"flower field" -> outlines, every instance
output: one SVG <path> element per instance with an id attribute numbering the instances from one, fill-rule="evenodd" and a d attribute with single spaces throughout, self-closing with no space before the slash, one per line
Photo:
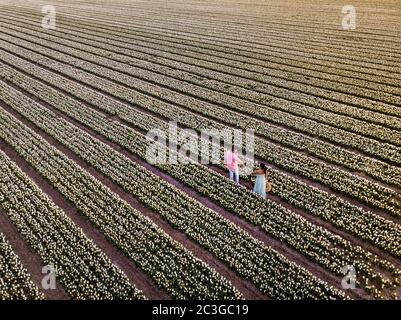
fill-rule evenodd
<path id="1" fill-rule="evenodd" d="M 362 299 L 401 299 L 401 9 L 390 0 L 380 1 L 383 10 L 375 12 L 377 0 L 355 1 L 359 26 L 354 30 L 341 29 L 341 7 L 324 0 L 318 5 L 313 0 L 276 0 L 275 5 L 261 1 L 188 1 L 182 2 L 113 0 L 102 4 L 95 0 L 52 1 L 56 11 L 55 29 L 41 26 L 43 1 L 0 1 L 0 215 L 0 299 L 54 299 L 37 274 L 46 266 L 54 267 L 56 285 L 65 299 Z M 182 162 L 173 165 L 149 159 L 147 134 L 154 129 L 167 133 L 171 121 L 177 122 L 179 137 L 191 128 L 191 137 L 204 144 L 210 141 L 200 136 L 202 129 L 254 131 L 254 160 L 266 163 L 274 190 L 263 200 L 251 192 L 252 176 L 242 173 L 240 187 L 229 180 L 223 163 L 198 163 L 171 148 L 170 154 Z M 343 287 L 349 265 L 354 269 L 355 288 Z M 223 146 L 214 140 L 211 146 L 223 153 Z M 185 146 L 185 138 L 177 139 L 177 147 Z M 314 21 L 306 13 L 317 11 Z M 202 158 L 201 150 L 196 150 L 196 158 Z"/>

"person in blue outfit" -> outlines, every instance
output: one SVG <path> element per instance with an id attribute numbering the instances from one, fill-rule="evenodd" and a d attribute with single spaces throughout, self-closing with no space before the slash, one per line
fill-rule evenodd
<path id="1" fill-rule="evenodd" d="M 254 193 L 263 198 L 266 199 L 266 188 L 267 172 L 267 168 L 265 164 L 264 163 L 260 163 L 259 168 L 256 169 L 252 174 L 252 175 L 257 177 L 256 178 L 253 190 Z"/>

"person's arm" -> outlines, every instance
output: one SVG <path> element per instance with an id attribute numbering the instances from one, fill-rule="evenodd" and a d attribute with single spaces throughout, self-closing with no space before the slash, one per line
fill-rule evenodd
<path id="1" fill-rule="evenodd" d="M 251 175 L 255 176 L 253 175 L 259 175 L 264 173 L 263 170 L 259 169 L 255 170 Z"/>

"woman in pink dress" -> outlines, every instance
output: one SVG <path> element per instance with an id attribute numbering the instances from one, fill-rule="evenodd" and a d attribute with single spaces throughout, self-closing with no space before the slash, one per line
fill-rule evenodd
<path id="1" fill-rule="evenodd" d="M 230 180 L 235 181 L 238 185 L 239 183 L 239 167 L 242 163 L 237 154 L 237 151 L 234 145 L 233 145 L 231 149 L 231 151 L 226 151 L 225 158 L 225 165 L 229 172 L 229 176 Z"/>

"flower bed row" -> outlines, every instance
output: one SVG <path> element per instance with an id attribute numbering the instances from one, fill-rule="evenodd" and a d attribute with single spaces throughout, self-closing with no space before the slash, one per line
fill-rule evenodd
<path id="1" fill-rule="evenodd" d="M 79 23 L 75 24 L 59 22 L 57 34 L 58 39 L 68 39 L 75 42 L 74 47 L 81 43 L 89 45 L 92 50 L 99 48 L 119 53 L 124 54 L 123 61 L 129 59 L 130 64 L 168 75 L 172 75 L 176 79 L 188 81 L 210 89 L 218 89 L 224 92 L 226 91 L 241 98 L 246 91 L 244 96 L 256 102 L 260 102 L 264 94 L 269 93 L 269 104 L 276 108 L 280 108 L 282 96 L 286 99 L 312 106 L 315 113 L 324 110 L 357 118 L 395 128 L 401 128 L 401 120 L 388 115 L 401 116 L 401 110 L 392 104 L 401 104 L 401 98 L 379 90 L 380 84 L 371 89 L 353 85 L 340 84 L 334 81 L 327 83 L 321 79 L 306 79 L 284 70 L 276 71 L 269 69 L 263 69 L 264 73 L 260 75 L 261 67 L 247 71 L 249 64 L 232 62 L 226 64 L 212 54 L 195 53 L 170 46 L 150 45 L 143 41 L 136 41 L 135 44 L 127 43 L 124 39 L 133 40 L 125 35 L 117 39 L 100 27 L 87 27 Z M 39 30 L 31 19 L 14 19 L 13 22 L 20 26 L 25 27 L 29 20 L 33 30 Z M 364 98 L 372 98 L 386 103 L 372 101 Z M 226 83 L 241 86 L 231 88 Z M 113 54 L 112 58 L 118 60 L 118 55 Z M 256 91 L 246 90 L 250 86 Z M 110 57 L 110 54 L 104 55 L 99 51 L 102 56 Z M 326 113 L 322 112 L 322 116 L 324 120 Z M 314 95 L 314 99 L 310 99 L 310 94 Z M 275 89 L 265 84 L 276 86 Z M 224 82 L 209 80 L 210 78 Z M 191 72 L 189 74 L 178 70 Z M 22 21 L 21 25 L 16 21 Z M 202 77 L 199 81 L 197 76 Z M 157 61 L 157 65 L 152 64 Z M 107 43 L 103 40 L 107 39 Z"/>
<path id="2" fill-rule="evenodd" d="M 150 20 L 147 14 L 145 20 L 141 20 L 137 22 L 129 18 L 123 24 L 123 16 L 119 26 L 120 30 L 124 30 L 124 34 L 143 33 L 154 35 L 159 35 L 164 38 L 171 37 L 189 41 L 189 42 L 200 46 L 211 45 L 214 49 L 219 48 L 220 50 L 232 52 L 234 50 L 239 50 L 243 55 L 257 56 L 264 60 L 270 57 L 280 57 L 284 63 L 289 60 L 301 61 L 310 65 L 314 65 L 319 64 L 328 67 L 336 68 L 341 70 L 346 69 L 358 72 L 381 74 L 387 75 L 392 73 L 393 69 L 385 64 L 369 61 L 369 63 L 354 61 L 348 61 L 344 67 L 344 59 L 328 57 L 326 53 L 323 57 L 303 52 L 292 53 L 287 50 L 276 49 L 271 46 L 267 46 L 265 41 L 258 43 L 254 41 L 250 45 L 249 40 L 249 34 L 247 33 L 244 39 L 236 33 L 234 38 L 231 31 L 229 36 L 221 37 L 220 31 L 212 29 L 208 26 L 204 32 L 200 32 L 202 28 L 185 24 L 186 31 L 178 30 L 165 22 L 169 18 L 159 19 L 154 17 Z M 103 25 L 107 24 L 112 27 L 114 21 L 109 20 L 106 16 L 102 15 L 99 16 L 99 12 L 94 13 L 87 12 L 85 16 L 91 15 L 90 24 L 95 20 Z M 303 35 L 307 34 L 310 41 L 312 32 L 314 40 L 320 31 L 310 29 L 308 32 L 302 32 Z M 375 48 L 383 48 L 382 38 L 379 46 L 377 37 L 373 43 L 369 43 L 370 48 L 376 44 Z M 348 45 L 353 48 L 355 41 L 348 41 Z M 78 22 L 74 15 L 67 18 Z M 288 28 L 284 28 L 285 33 L 285 37 L 288 37 Z M 374 70 L 374 73 L 369 69 L 373 67 L 384 71 Z M 277 24 L 273 26 L 276 35 L 277 29 Z M 298 33 L 301 31 L 292 29 L 292 32 Z M 266 49 L 270 54 L 266 57 Z M 344 44 L 344 39 L 341 39 L 342 45 Z M 393 40 L 393 38 L 386 38 L 389 40 Z M 356 60 L 349 57 L 352 60 Z"/>
<path id="3" fill-rule="evenodd" d="M 266 107 L 201 87 L 165 76 L 159 73 L 150 72 L 134 66 L 127 67 L 128 64 L 106 59 L 112 53 L 106 52 L 102 54 L 105 58 L 99 56 L 95 57 L 79 51 L 73 47 L 82 47 L 98 54 L 102 53 L 102 49 L 92 47 L 69 41 L 64 41 L 57 37 L 31 31 L 8 25 L 8 27 L 22 32 L 17 35 L 29 41 L 43 45 L 40 39 L 56 39 L 51 48 L 81 59 L 80 67 L 89 70 L 90 64 L 85 63 L 83 59 L 101 66 L 129 74 L 162 86 L 151 91 L 153 84 L 135 79 L 126 75 L 117 76 L 105 70 L 95 70 L 108 79 L 116 79 L 137 89 L 167 100 L 171 102 L 191 108 L 197 106 L 202 108 L 204 103 L 196 99 L 180 95 L 164 88 L 165 87 L 208 100 L 214 103 L 223 104 L 228 108 L 264 117 L 268 120 L 272 120 L 271 114 L 281 115 L 281 121 L 289 116 L 295 117 L 291 113 L 296 115 L 295 119 L 306 118 L 364 136 L 380 140 L 397 145 L 401 145 L 401 135 L 397 129 L 401 128 L 401 122 L 399 118 L 372 113 L 365 116 L 365 120 L 370 119 L 380 119 L 396 129 L 391 129 L 374 123 L 358 120 L 348 116 L 340 115 L 322 110 L 315 107 L 310 107 L 291 101 L 302 94 L 296 93 L 292 99 L 291 91 L 280 95 L 287 98 L 270 101 Z M 333 109 L 330 103 L 318 101 L 318 106 L 327 105 L 328 111 Z M 45 45 L 38 50 L 53 57 Z M 364 113 L 356 108 L 354 110 L 355 114 Z M 312 99 L 309 95 L 305 95 L 311 102 L 319 98 Z M 127 57 L 121 57 L 122 61 L 126 63 Z M 118 59 L 118 55 L 113 54 L 113 59 Z M 32 44 L 28 44 L 27 48 L 32 48 Z M 216 83 L 212 83 L 211 88 L 215 87 Z M 277 108 L 281 109 L 286 112 L 280 112 Z M 194 81 L 195 77 L 189 76 Z M 61 43 L 67 43 L 67 47 Z M 222 83 L 220 87 L 226 87 Z M 278 93 L 268 93 L 274 95 Z"/>
<path id="4" fill-rule="evenodd" d="M 285 200 L 312 213 L 357 236 L 362 239 L 366 240 L 396 256 L 401 257 L 400 247 L 397 241 L 400 237 L 400 231 L 397 225 L 376 215 L 351 205 L 340 199 L 316 188 L 311 187 L 295 179 L 275 170 L 272 170 L 275 188 L 274 192 Z M 167 129 L 167 124 L 159 119 L 130 108 L 107 97 L 99 95 L 90 89 L 84 90 L 74 82 L 66 80 L 65 87 L 59 83 L 55 75 L 52 79 L 52 83 L 64 89 L 68 88 L 68 92 L 75 94 L 79 98 L 91 103 L 100 109 L 112 115 L 117 115 L 137 127 L 145 131 L 150 130 L 155 127 L 165 130 Z M 52 91 L 48 96 L 47 101 L 54 105 L 59 105 L 58 101 L 62 100 L 71 102 L 70 115 L 76 114 L 71 112 L 76 108 L 82 108 L 82 106 L 64 96 Z M 29 88 L 25 85 L 23 87 L 28 90 L 33 89 L 37 92 L 47 92 L 48 88 L 41 86 L 37 87 L 35 81 L 31 81 Z M 50 74 L 41 73 L 39 69 L 34 69 L 37 75 L 45 77 Z M 2 72 L 6 77 L 8 73 L 9 68 L 4 68 L 0 65 Z M 75 119 L 82 120 L 80 117 L 86 113 L 83 109 Z M 18 80 L 18 73 L 14 72 L 12 77 Z M 85 119 L 91 119 L 90 115 Z M 16 83 L 21 85 L 21 81 Z M 348 220 L 352 218 L 352 223 Z M 365 231 L 370 229 L 370 233 Z"/>
<path id="5" fill-rule="evenodd" d="M 388 77 L 388 72 L 382 73 L 378 71 L 366 73 L 366 68 L 360 69 L 356 72 L 345 68 L 343 64 L 333 66 L 332 63 L 328 69 L 316 62 L 316 58 L 312 63 L 302 61 L 304 57 L 290 58 L 283 58 L 274 54 L 270 55 L 266 55 L 266 51 L 257 54 L 251 47 L 252 53 L 247 45 L 247 50 L 236 49 L 232 47 L 228 48 L 226 43 L 223 47 L 219 43 L 193 39 L 193 35 L 190 36 L 181 34 L 177 37 L 164 30 L 158 33 L 154 31 L 136 27 L 123 27 L 119 30 L 115 30 L 114 25 L 97 19 L 92 19 L 90 21 L 69 17 L 61 21 L 63 22 L 72 22 L 73 25 L 80 25 L 81 35 L 84 31 L 91 30 L 98 32 L 101 30 L 109 35 L 114 39 L 118 36 L 118 39 L 124 39 L 126 43 L 134 44 L 137 47 L 144 46 L 144 42 L 148 48 L 153 44 L 161 45 L 169 53 L 172 48 L 179 49 L 178 55 L 182 56 L 194 52 L 193 58 L 197 58 L 202 57 L 201 52 L 207 56 L 203 59 L 207 61 L 211 57 L 217 57 L 224 58 L 219 60 L 220 64 L 227 65 L 235 65 L 235 61 L 239 61 L 251 69 L 248 71 L 260 73 L 264 66 L 268 70 L 292 71 L 302 76 L 325 79 L 342 83 L 350 83 L 362 87 L 377 89 L 378 84 L 386 84 L 384 87 L 378 87 L 384 91 L 398 94 L 397 88 L 386 85 L 393 85 L 397 82 Z M 325 43 L 325 51 L 330 44 Z M 388 50 L 382 54 L 389 54 Z M 345 43 L 342 38 L 342 45 Z M 121 35 L 121 30 L 125 31 Z M 372 49 L 371 44 L 369 48 Z"/>
<path id="6" fill-rule="evenodd" d="M 64 38 L 79 43 L 90 44 L 92 49 L 101 48 L 123 54 L 125 60 L 131 56 L 130 63 L 160 73 L 171 75 L 177 79 L 188 81 L 210 89 L 217 89 L 241 97 L 246 97 L 257 103 L 265 99 L 264 94 L 268 93 L 269 104 L 280 108 L 280 98 L 285 97 L 290 100 L 312 106 L 315 113 L 319 109 L 354 117 L 368 121 L 393 127 L 400 121 L 396 118 L 389 117 L 388 115 L 401 116 L 400 109 L 390 104 L 400 104 L 401 98 L 386 92 L 390 88 L 378 84 L 372 88 L 366 88 L 356 85 L 352 85 L 316 78 L 307 79 L 302 76 L 283 70 L 278 71 L 257 66 L 257 70 L 253 69 L 249 70 L 249 63 L 241 63 L 231 60 L 229 65 L 222 64 L 221 59 L 213 54 L 205 54 L 188 51 L 188 46 L 184 52 L 178 48 L 170 45 L 161 47 L 145 41 L 135 41 L 135 45 L 127 42 L 123 39 L 133 40 L 125 34 L 117 39 L 100 26 L 94 26 L 88 27 L 80 23 L 73 24 L 64 21 L 58 23 L 58 29 L 54 32 L 58 39 Z M 18 26 L 24 27 L 28 24 L 33 30 L 40 30 L 36 26 L 36 20 L 30 16 L 25 16 L 22 20 L 20 13 L 13 17 L 7 16 Z M 282 86 L 291 90 L 272 88 L 268 86 L 261 86 L 261 83 Z M 382 100 L 388 104 L 384 104 L 363 99 L 364 97 Z M 311 99 L 303 93 L 306 89 L 309 93 L 322 98 Z M 348 105 L 325 99 L 327 98 L 357 106 L 357 108 Z M 258 92 L 245 89 L 251 86 Z M 231 84 L 241 87 L 227 86 L 227 82 Z M 379 114 L 368 110 L 381 112 L 385 114 Z M 353 98 L 344 94 L 353 94 Z M 199 81 L 197 76 L 203 77 Z M 118 58 L 114 54 L 113 59 Z M 154 66 L 152 62 L 158 62 Z M 204 76 L 208 78 L 206 82 Z"/>
<path id="7" fill-rule="evenodd" d="M 306 151 L 311 154 L 323 159 L 348 168 L 366 173 L 384 182 L 399 186 L 401 186 L 401 169 L 371 158 L 365 157 L 361 155 L 305 135 L 286 130 L 284 135 L 282 129 L 276 126 L 263 124 L 262 122 L 252 118 L 244 116 L 240 117 L 234 113 L 230 117 L 230 111 L 226 111 L 227 115 L 226 119 L 232 124 L 242 128 L 251 127 L 256 128 L 257 133 L 265 137 L 279 142 L 285 145 Z M 36 76 L 46 79 L 53 85 L 74 94 L 78 98 L 85 93 L 82 86 L 72 81 L 66 79 L 58 75 L 51 73 L 17 57 L 4 53 L 0 52 L 0 56 L 3 60 L 23 68 L 23 70 Z M 395 161 L 401 163 L 401 151 L 392 155 Z M 212 116 L 218 107 L 211 110 L 208 109 L 203 112 Z M 391 149 L 386 149 L 389 154 L 391 154 Z"/>
<path id="8" fill-rule="evenodd" d="M 44 299 L 44 295 L 39 290 L 37 286 L 32 282 L 31 277 L 26 269 L 2 233 L 0 233 L 0 300 L 39 300 Z M 0 150 L 0 167 L 3 168 L 3 154 Z M 2 194 L 0 192 L 0 198 L 2 198 Z"/>
<path id="9" fill-rule="evenodd" d="M 29 99 L 12 89 L 1 86 L 2 96 L 6 103 L 25 114 L 40 127 L 45 128 L 68 147 L 99 170 L 110 175 L 115 182 L 121 185 L 154 211 L 165 219 L 174 227 L 182 231 L 227 264 L 241 276 L 251 281 L 265 294 L 274 298 L 318 298 L 322 299 L 339 298 L 346 298 L 342 292 L 333 288 L 326 283 L 314 277 L 311 273 L 250 236 L 232 223 L 201 204 L 140 166 L 135 164 L 103 144 L 89 137 L 77 128 L 62 121 L 54 115 L 49 118 L 50 113 Z M 39 165 L 34 165 L 41 173 L 49 178 L 56 188 L 60 188 L 59 183 L 65 177 L 60 171 L 63 167 L 63 163 L 59 160 L 57 166 L 49 168 L 50 173 Z M 23 146 L 22 137 L 18 137 L 23 128 L 19 128 L 5 137 L 6 142 L 13 143 L 22 156 L 28 157 L 28 147 L 24 150 L 20 150 Z M 46 167 L 51 166 L 48 159 L 53 158 L 49 150 L 40 157 L 30 160 L 41 163 Z M 34 134 L 30 133 L 32 138 L 28 140 L 30 145 L 39 145 L 43 149 L 48 147 L 45 142 Z M 182 272 L 190 267 L 177 266 Z M 176 274 L 176 280 L 184 278 L 182 274 Z M 128 185 L 124 176 L 131 178 Z M 11 119 L 7 119 L 7 123 L 16 123 Z M 62 154 L 57 154 L 58 159 L 64 158 Z M 51 120 L 52 125 L 49 127 L 47 120 Z M 89 160 L 88 154 L 85 150 L 92 156 Z M 50 175 L 53 170 L 58 172 Z M 91 198 L 97 198 L 92 193 Z M 18 138 L 19 142 L 12 142 Z M 98 120 L 93 118 L 93 123 Z M 112 216 L 112 211 L 107 213 Z"/>
<path id="10" fill-rule="evenodd" d="M 114 38 L 129 37 L 126 42 L 137 44 L 136 39 L 142 39 L 148 42 L 154 42 L 160 44 L 165 48 L 174 45 L 174 47 L 182 48 L 180 54 L 182 55 L 184 49 L 188 53 L 188 45 L 191 51 L 206 53 L 209 56 L 218 56 L 232 60 L 245 62 L 247 66 L 255 65 L 255 71 L 260 72 L 261 67 L 265 66 L 269 69 L 277 69 L 285 71 L 294 69 L 301 75 L 316 77 L 316 71 L 321 78 L 332 80 L 333 76 L 337 81 L 337 75 L 341 75 L 340 80 L 344 82 L 352 81 L 352 83 L 357 79 L 366 85 L 367 83 L 376 86 L 377 83 L 372 83 L 364 79 L 392 85 L 395 81 L 385 77 L 389 73 L 376 70 L 372 73 L 367 74 L 367 68 L 359 68 L 355 71 L 355 66 L 346 66 L 351 69 L 345 68 L 343 63 L 334 65 L 331 63 L 325 66 L 315 59 L 305 61 L 305 56 L 289 57 L 282 57 L 271 51 L 269 47 L 264 47 L 263 52 L 253 47 L 246 46 L 246 50 L 242 50 L 236 46 L 226 43 L 222 45 L 214 40 L 200 39 L 195 35 L 180 32 L 176 33 L 169 30 L 151 27 L 150 29 L 138 24 L 132 25 L 132 20 L 125 27 L 119 24 L 120 29 L 116 31 L 114 21 L 107 21 L 107 19 L 100 19 L 97 15 L 92 17 L 89 21 L 70 16 L 66 17 L 61 17 L 58 21 L 72 21 L 74 25 L 80 25 L 84 24 L 86 28 L 93 27 L 97 30 L 100 29 L 106 29 Z M 372 42 L 367 45 L 363 45 L 368 51 L 372 51 Z M 308 39 L 307 43 L 310 44 L 310 32 L 308 32 Z M 15 14 L 15 9 L 7 12 L 10 14 Z M 383 54 L 391 55 L 387 49 Z M 21 9 L 20 7 L 17 14 L 21 15 Z M 354 46 L 355 42 L 349 42 L 349 44 Z M 269 56 L 266 55 L 266 50 L 269 50 Z M 122 36 L 120 30 L 125 30 Z M 341 39 L 342 46 L 345 40 Z M 239 45 L 243 47 L 243 43 Z M 359 86 L 359 82 L 355 85 Z"/>
<path id="11" fill-rule="evenodd" d="M 325 134 L 325 130 L 316 130 L 316 124 L 313 120 L 314 126 L 308 126 L 304 125 L 305 118 L 316 117 L 318 111 L 316 108 L 308 109 L 298 104 L 296 108 L 288 104 L 289 97 L 284 100 L 280 100 L 275 103 L 270 100 L 269 105 L 288 106 L 286 112 L 290 112 L 290 114 L 275 110 L 270 107 L 261 106 L 251 102 L 237 99 L 226 95 L 221 96 L 217 93 L 205 92 L 189 88 L 182 87 L 184 83 L 171 80 L 173 81 L 164 81 L 164 84 L 174 84 L 174 88 L 180 88 L 181 91 L 194 93 L 203 98 L 214 100 L 228 108 L 247 113 L 253 116 L 257 116 L 267 120 L 272 121 L 307 132 L 309 127 L 314 128 L 313 134 L 317 134 L 327 139 L 333 139 L 337 135 Z M 141 77 L 144 79 L 151 79 L 159 82 L 161 77 L 160 73 L 171 75 L 177 79 L 184 80 L 204 87 L 217 88 L 218 91 L 227 92 L 240 98 L 245 97 L 255 102 L 259 102 L 264 99 L 260 94 L 253 91 L 235 87 L 227 86 L 226 80 L 230 77 L 225 73 L 220 75 L 225 80 L 222 82 L 211 80 L 199 79 L 191 73 L 178 71 L 180 65 L 175 64 L 165 67 L 152 64 L 152 59 L 146 61 L 126 57 L 132 55 L 132 50 L 121 49 L 119 50 L 128 56 L 123 56 L 112 54 L 113 59 L 124 63 L 128 58 L 131 64 L 140 65 L 142 68 L 157 72 L 157 77 L 149 77 L 149 73 Z M 397 118 L 364 111 L 360 109 L 354 109 L 352 116 L 356 116 L 360 115 L 369 122 L 378 117 L 388 124 L 397 128 L 401 128 L 401 119 L 398 127 L 397 124 Z M 110 51 L 105 51 L 98 48 L 85 45 L 80 45 L 75 41 L 74 46 L 101 56 L 110 57 Z M 322 121 L 328 121 L 331 126 L 333 119 L 333 114 L 324 113 L 317 119 L 321 124 Z M 198 74 L 210 78 L 211 71 L 207 69 L 199 69 Z M 98 47 L 111 50 L 116 48 L 100 42 L 94 42 Z M 353 136 L 352 139 L 336 139 L 336 142 L 344 145 L 349 146 L 348 140 L 354 141 Z M 399 156 L 393 156 L 391 160 L 397 162 L 401 161 Z M 353 119 L 349 118 L 340 117 L 341 123 Z M 45 35 L 39 35 L 47 39 L 55 39 L 54 37 Z M 133 71 L 136 76 L 142 73 L 135 68 Z M 67 37 L 63 31 L 62 37 L 69 39 L 74 39 L 74 37 Z M 377 156 L 382 158 L 386 155 L 381 151 Z M 327 110 L 333 111 L 335 108 L 330 105 Z M 231 80 L 232 84 L 237 84 L 239 80 Z M 291 114 L 294 113 L 303 116 L 300 118 Z M 340 108 L 346 108 L 345 104 L 337 107 Z M 329 127 L 332 130 L 342 131 L 335 128 Z M 60 37 L 57 37 L 57 42 L 60 43 Z M 299 110 L 305 110 L 299 114 Z M 71 41 L 66 43 L 71 45 Z M 162 59 L 157 59 L 158 63 Z M 189 70 L 191 72 L 192 65 Z"/>
<path id="12" fill-rule="evenodd" d="M 355 265 L 361 274 L 360 284 L 363 288 L 379 297 L 382 289 L 394 289 L 398 282 L 401 272 L 387 261 L 379 259 L 368 252 L 331 233 L 326 230 L 315 226 L 286 209 L 271 202 L 262 201 L 244 189 L 237 187 L 219 175 L 201 166 L 175 165 L 160 165 L 161 169 L 198 191 L 206 195 L 223 207 L 263 228 L 267 234 L 271 235 L 291 245 L 307 257 L 319 263 L 329 270 L 339 275 L 343 266 L 349 264 Z M 170 196 L 165 189 L 158 191 L 157 187 L 161 183 L 153 182 L 144 174 L 138 174 L 138 166 L 110 148 L 68 125 L 63 121 L 58 120 L 56 127 L 53 113 L 39 106 L 29 111 L 20 100 L 17 104 L 12 104 L 14 108 L 99 170 L 110 177 L 129 192 L 140 198 L 146 193 L 146 204 L 152 207 L 154 202 L 160 202 L 165 194 L 167 202 L 171 197 L 177 202 L 177 197 Z M 104 117 L 87 109 L 69 104 L 69 99 L 65 98 L 54 102 L 59 108 L 76 119 L 90 126 L 95 130 L 128 149 L 140 157 L 145 158 L 147 143 L 145 137 L 114 123 L 112 124 Z M 378 228 L 380 241 L 386 244 L 391 243 L 401 232 L 394 223 L 388 228 L 382 230 Z M 386 276 L 387 271 L 393 276 L 389 281 Z M 400 250 L 396 243 L 392 250 Z M 229 191 L 222 195 L 220 189 Z M 148 200 L 153 192 L 154 200 Z M 385 271 L 376 273 L 377 268 Z M 347 217 L 342 217 L 342 222 L 346 221 Z M 372 227 L 376 221 L 371 219 Z M 386 226 L 383 220 L 382 227 Z"/>
<path id="13" fill-rule="evenodd" d="M 256 137 L 255 140 L 255 154 L 261 158 L 293 172 L 327 185 L 335 190 L 348 194 L 365 203 L 383 209 L 396 216 L 401 216 L 401 203 L 400 196 L 394 191 L 363 178 L 313 159 L 306 156 Z M 203 127 L 209 128 L 213 127 L 221 129 L 226 127 L 217 122 L 189 112 L 182 108 L 164 103 L 149 96 L 145 96 L 140 94 L 134 95 L 132 91 L 122 89 L 117 87 L 119 91 L 116 93 L 113 87 L 106 89 L 112 91 L 127 100 L 133 103 L 138 103 L 152 111 L 163 115 L 168 118 L 176 120 L 185 125 L 191 128 L 197 129 Z M 101 82 L 101 79 L 91 77 L 83 78 L 90 83 Z M 30 80 L 26 85 L 27 89 L 32 91 L 31 85 L 34 81 Z M 64 71 L 68 70 L 68 67 L 61 65 L 57 67 Z M 75 70 L 69 70 L 76 76 L 79 73 Z M 227 115 L 223 113 L 219 116 L 223 118 Z M 42 85 L 45 91 L 50 89 Z M 209 112 L 213 111 L 209 108 Z"/>
<path id="14" fill-rule="evenodd" d="M 65 196 L 76 205 L 80 213 L 86 217 L 129 257 L 134 261 L 136 265 L 146 272 L 153 281 L 177 299 L 235 299 L 241 297 L 240 293 L 225 279 L 204 263 L 197 259 L 180 244 L 174 241 L 148 219 L 117 197 L 108 189 L 55 149 L 10 116 L 2 112 L 3 120 L 11 124 L 2 127 L 2 137 L 17 150 L 17 152 L 29 162 L 43 175 Z"/>
<path id="15" fill-rule="evenodd" d="M 56 272 L 56 277 L 70 297 L 74 299 L 144 299 L 143 294 L 131 285 L 125 274 L 116 267 L 112 263 L 83 233 L 65 214 L 53 204 L 30 179 L 22 173 L 4 153 L 0 151 L 0 205 L 21 234 L 26 240 L 34 251 L 39 255 L 45 265 L 51 266 Z M 8 278 L 6 285 L 13 285 L 12 281 Z"/>

